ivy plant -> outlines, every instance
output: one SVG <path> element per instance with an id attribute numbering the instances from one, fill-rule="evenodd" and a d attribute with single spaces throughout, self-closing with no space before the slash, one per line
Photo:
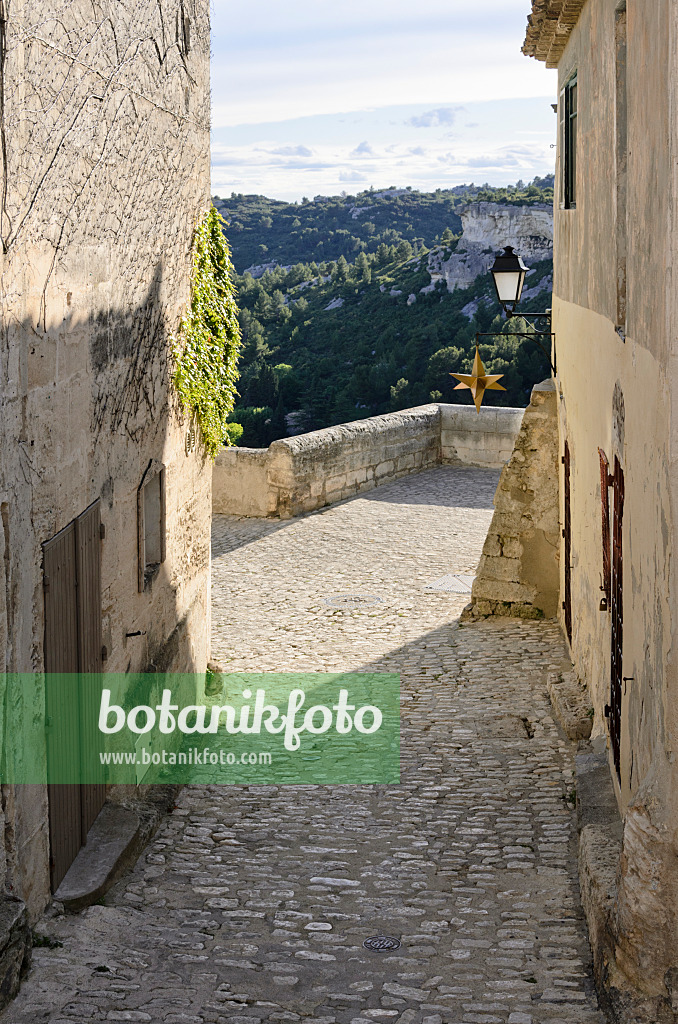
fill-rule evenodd
<path id="1" fill-rule="evenodd" d="M 228 244 L 223 231 L 224 220 L 212 206 L 198 224 L 195 232 L 191 276 L 191 302 L 180 322 L 178 332 L 171 340 L 175 366 L 173 379 L 182 407 L 196 419 L 207 454 L 214 459 L 222 447 L 233 443 L 226 421 L 233 408 L 238 377 L 237 362 L 241 339 L 233 281 L 234 273 Z"/>

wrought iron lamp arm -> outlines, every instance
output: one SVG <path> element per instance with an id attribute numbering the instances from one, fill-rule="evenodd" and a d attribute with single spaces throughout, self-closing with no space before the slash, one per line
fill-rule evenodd
<path id="1" fill-rule="evenodd" d="M 515 313 L 507 314 L 507 322 L 504 328 L 498 332 L 476 332 L 476 344 L 480 337 L 492 337 L 513 335 L 519 337 L 525 337 L 534 341 L 542 350 L 547 358 L 554 378 L 556 374 L 556 364 L 552 361 L 550 353 L 540 339 L 548 337 L 550 343 L 555 337 L 552 331 L 551 311 L 547 310 L 543 313 L 531 314 Z M 519 318 L 533 329 L 529 332 L 508 329 L 509 321 L 514 318 Z"/>

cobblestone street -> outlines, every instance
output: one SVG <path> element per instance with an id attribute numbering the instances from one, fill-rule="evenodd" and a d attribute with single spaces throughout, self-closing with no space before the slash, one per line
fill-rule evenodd
<path id="1" fill-rule="evenodd" d="M 215 518 L 213 535 L 213 656 L 228 670 L 398 671 L 402 677 L 402 782 L 400 786 L 255 786 L 248 786 L 187 788 L 134 869 L 97 905 L 77 916 L 51 918 L 43 930 L 63 947 L 35 949 L 31 970 L 19 996 L 0 1018 L 12 1024 L 89 1024 L 103 1020 L 176 1024 L 250 1024 L 308 1020 L 329 1024 L 603 1024 L 591 980 L 588 942 L 578 894 L 572 800 L 574 748 L 555 725 L 544 687 L 545 674 L 562 667 L 565 650 L 556 624 L 507 620 L 460 626 L 457 618 L 470 597 L 425 588 L 447 573 L 474 573 L 490 519 L 498 472 L 442 467 L 409 477 L 301 519 L 282 521 Z M 384 932 L 403 943 L 395 952 L 372 952 L 362 947 L 364 939 Z M 326 601 L 348 594 L 370 600 L 343 608 Z"/>

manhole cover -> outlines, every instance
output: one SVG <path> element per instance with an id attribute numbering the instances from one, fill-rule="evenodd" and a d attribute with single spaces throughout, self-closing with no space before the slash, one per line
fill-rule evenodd
<path id="1" fill-rule="evenodd" d="M 471 594 L 472 590 L 472 584 L 475 578 L 475 575 L 459 573 L 457 574 L 448 574 L 426 585 L 425 589 L 435 591 L 462 594 Z"/>
<path id="2" fill-rule="evenodd" d="M 383 935 L 368 937 L 363 943 L 364 948 L 374 951 L 391 951 L 400 948 L 401 942 L 396 938 Z"/>
<path id="3" fill-rule="evenodd" d="M 383 603 L 382 599 L 376 595 L 366 594 L 352 594 L 348 593 L 331 596 L 323 599 L 325 604 L 334 607 L 358 607 Z"/>

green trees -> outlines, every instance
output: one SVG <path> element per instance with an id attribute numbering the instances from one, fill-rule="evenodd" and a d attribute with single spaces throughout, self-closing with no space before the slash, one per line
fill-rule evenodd
<path id="1" fill-rule="evenodd" d="M 230 419 L 243 425 L 242 445 L 264 447 L 276 437 L 433 401 L 469 403 L 469 392 L 456 391 L 450 371 L 468 371 L 472 365 L 476 332 L 498 331 L 503 327 L 489 275 L 483 275 L 467 290 L 447 291 L 444 282 L 430 293 L 420 291 L 430 283 L 427 248 L 414 256 L 414 243 L 421 246 L 423 230 L 427 239 L 442 238 L 451 246 L 455 243 L 452 190 L 441 190 L 440 196 L 414 193 L 382 200 L 366 192 L 363 205 L 370 201 L 378 210 L 369 214 L 377 229 L 374 236 L 350 219 L 340 222 L 350 205 L 337 197 L 293 208 L 302 227 L 296 234 L 289 229 L 294 218 L 285 213 L 285 243 L 296 246 L 257 279 L 247 272 L 237 279 L 243 342 L 238 404 Z M 480 349 L 489 372 L 503 373 L 507 392 L 491 393 L 492 405 L 526 406 L 532 384 L 548 375 L 548 363 L 537 346 L 514 335 L 485 339 Z M 328 257 L 321 260 L 303 249 L 304 231 L 314 225 L 328 249 Z M 266 236 L 273 250 L 278 224 L 288 206 L 267 201 L 274 224 Z M 350 251 L 356 231 L 370 240 L 368 251 Z M 538 281 L 552 270 L 550 261 L 537 265 L 531 281 Z M 524 308 L 547 308 L 550 296 L 544 293 Z M 237 202 L 257 204 L 258 197 L 241 197 Z M 478 306 L 476 314 L 468 315 L 461 310 Z M 412 293 L 417 302 L 407 304 Z"/>
<path id="2" fill-rule="evenodd" d="M 347 261 L 342 254 L 337 261 L 335 270 L 333 274 L 333 277 L 335 281 L 342 284 L 347 282 L 349 274 L 349 269 Z"/>
<path id="3" fill-rule="evenodd" d="M 369 284 L 372 278 L 372 274 L 370 262 L 364 253 L 361 252 L 357 257 L 354 263 L 353 276 L 357 284 Z"/>
<path id="4" fill-rule="evenodd" d="M 442 401 L 451 402 L 455 400 L 452 392 L 457 383 L 450 375 L 451 372 L 470 372 L 470 368 L 466 365 L 468 361 L 464 349 L 456 346 L 447 346 L 438 350 L 429 358 L 424 381 L 428 393 L 435 390 L 442 395 Z"/>
<path id="5" fill-rule="evenodd" d="M 402 261 L 410 259 L 413 254 L 413 249 L 411 244 L 407 240 L 403 240 L 397 245 L 396 251 L 398 258 Z"/>

